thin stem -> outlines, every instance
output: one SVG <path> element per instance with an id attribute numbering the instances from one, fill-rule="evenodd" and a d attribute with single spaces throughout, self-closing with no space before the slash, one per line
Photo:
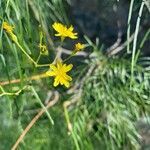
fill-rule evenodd
<path id="1" fill-rule="evenodd" d="M 45 73 L 40 74 L 36 75 L 26 78 L 27 81 L 34 80 L 38 80 L 43 78 L 50 77 Z M 0 88 L 2 88 L 2 86 L 10 84 L 13 84 L 18 83 L 22 80 L 18 79 L 13 79 L 15 80 L 8 81 L 0 82 Z"/>
<path id="2" fill-rule="evenodd" d="M 5 12 L 7 12 L 8 7 L 10 2 L 10 0 L 7 0 Z"/>
<path id="3" fill-rule="evenodd" d="M 141 49 L 144 45 L 145 41 L 147 40 L 150 33 L 150 28 L 149 28 L 144 37 L 140 44 L 140 48 L 138 49 Z"/>
<path id="4" fill-rule="evenodd" d="M 36 63 L 38 63 L 41 57 L 41 53 L 40 53 L 36 61 Z"/>
<path id="5" fill-rule="evenodd" d="M 74 56 L 74 53 L 73 53 L 62 62 L 65 62 L 67 61 Z"/>
<path id="6" fill-rule="evenodd" d="M 34 65 L 37 66 L 37 64 L 29 55 L 22 47 L 17 41 L 16 44 L 21 50 L 28 58 L 31 62 L 33 62 Z"/>
<path id="7" fill-rule="evenodd" d="M 29 55 L 22 47 L 17 41 L 16 43 L 17 45 L 21 50 L 28 58 L 31 62 L 34 62 L 32 63 L 36 66 L 34 67 L 48 67 L 50 65 L 48 64 L 39 64 L 32 59 Z"/>
<path id="8" fill-rule="evenodd" d="M 2 92 L 5 92 L 2 86 L 0 84 L 0 88 Z"/>
<path id="9" fill-rule="evenodd" d="M 63 46 L 63 43 L 65 39 L 64 37 L 61 37 L 61 41 L 59 47 Z"/>
<path id="10" fill-rule="evenodd" d="M 31 90 L 32 90 L 36 98 L 42 107 L 45 111 L 49 119 L 52 124 L 53 126 L 54 124 L 54 122 L 50 114 L 47 109 L 43 104 L 40 98 L 34 88 L 31 86 Z"/>
<path id="11" fill-rule="evenodd" d="M 11 149 L 12 150 L 16 150 L 18 146 L 25 136 L 33 126 L 38 120 L 45 112 L 45 109 L 41 109 L 38 113 L 31 121 L 24 130 L 19 137 Z M 47 109 L 53 106 L 58 102 L 59 98 L 59 93 L 55 92 L 55 96 L 53 100 L 49 100 L 49 102 L 46 107 L 46 109 Z"/>
<path id="12" fill-rule="evenodd" d="M 46 67 L 50 66 L 50 64 L 37 64 L 36 67 Z"/>
<path id="13" fill-rule="evenodd" d="M 135 33 L 133 43 L 132 57 L 131 68 L 131 75 L 130 88 L 131 86 L 131 85 L 133 81 L 134 68 L 135 64 L 135 58 L 136 52 L 137 40 L 139 29 L 141 18 L 144 6 L 145 2 L 146 1 L 142 1 L 141 6 L 139 12 L 138 18 L 137 19 Z"/>
<path id="14" fill-rule="evenodd" d="M 128 19 L 128 23 L 127 34 L 127 53 L 130 53 L 130 41 L 129 43 L 130 35 L 130 24 L 132 13 L 133 8 L 134 0 L 131 0 L 129 11 Z"/>
<path id="15" fill-rule="evenodd" d="M 65 102 L 64 103 L 63 107 L 64 109 L 64 113 L 67 124 L 69 135 L 72 131 L 72 127 L 69 116 L 67 109 L 67 104 L 70 102 L 67 101 Z"/>
<path id="16" fill-rule="evenodd" d="M 77 150 L 80 150 L 80 148 L 76 137 L 73 131 L 72 133 L 72 137 L 73 139 Z"/>
<path id="17" fill-rule="evenodd" d="M 7 95 L 8 96 L 19 95 L 22 91 L 28 87 L 29 86 L 25 86 L 21 89 L 16 92 L 11 92 L 13 93 L 9 92 L 5 92 L 3 88 L 2 87 L 1 85 L 0 87 L 2 91 L 2 94 L 1 92 L 0 97 Z"/>
<path id="18" fill-rule="evenodd" d="M 64 106 L 64 113 L 67 124 L 69 132 L 72 136 L 73 140 L 77 150 L 80 150 L 80 148 L 76 137 L 72 129 L 72 125 L 70 121 L 69 114 L 68 113 L 67 106 L 71 104 L 71 102 L 69 101 L 67 101 L 65 102 L 63 108 Z"/>

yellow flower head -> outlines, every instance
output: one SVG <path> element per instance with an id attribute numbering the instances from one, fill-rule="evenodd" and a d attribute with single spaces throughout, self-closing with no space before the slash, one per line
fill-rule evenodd
<path id="1" fill-rule="evenodd" d="M 14 26 L 9 25 L 7 22 L 3 22 L 2 26 L 5 31 L 6 29 L 6 32 L 11 33 L 13 32 Z"/>
<path id="2" fill-rule="evenodd" d="M 67 65 L 62 63 L 61 61 L 57 61 L 56 65 L 52 64 L 50 66 L 50 70 L 45 73 L 50 76 L 54 76 L 55 77 L 54 82 L 54 84 L 53 84 L 55 87 L 59 85 L 59 84 L 64 85 L 68 88 L 70 85 L 69 81 L 72 81 L 72 79 L 69 75 L 65 74 L 72 69 L 73 65 L 71 64 Z"/>
<path id="3" fill-rule="evenodd" d="M 56 23 L 56 21 L 52 26 L 54 29 L 55 30 L 59 33 L 55 34 L 55 36 L 59 36 L 63 39 L 67 37 L 71 38 L 72 39 L 77 39 L 78 37 L 77 38 L 77 33 L 74 33 L 73 31 L 74 29 L 72 25 L 68 28 L 64 25 L 60 23 Z"/>
<path id="4" fill-rule="evenodd" d="M 14 26 L 9 25 L 7 22 L 3 22 L 2 27 L 10 36 L 13 41 L 16 42 L 18 41 L 17 37 L 13 32 Z"/>
<path id="5" fill-rule="evenodd" d="M 78 51 L 79 51 L 85 48 L 85 45 L 80 43 L 76 43 L 78 44 L 75 44 L 75 49 L 73 50 Z"/>
<path id="6" fill-rule="evenodd" d="M 48 51 L 47 46 L 43 44 L 39 44 L 40 52 L 42 55 L 48 55 Z"/>

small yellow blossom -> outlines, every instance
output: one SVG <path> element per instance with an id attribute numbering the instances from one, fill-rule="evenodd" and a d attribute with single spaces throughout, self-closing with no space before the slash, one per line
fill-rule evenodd
<path id="1" fill-rule="evenodd" d="M 39 44 L 40 52 L 42 55 L 48 55 L 48 51 L 47 46 L 43 44 Z"/>
<path id="2" fill-rule="evenodd" d="M 79 51 L 85 48 L 85 45 L 80 43 L 76 43 L 78 44 L 75 44 L 75 49 L 73 50 L 78 51 Z"/>
<path id="3" fill-rule="evenodd" d="M 56 65 L 52 64 L 50 66 L 50 70 L 45 73 L 50 76 L 54 76 L 55 77 L 54 82 L 54 84 L 53 84 L 55 87 L 59 85 L 59 84 L 64 85 L 68 88 L 70 85 L 69 81 L 72 81 L 72 79 L 69 75 L 65 74 L 72 69 L 73 65 L 71 64 L 67 65 L 62 63 L 61 61 L 57 61 Z"/>
<path id="4" fill-rule="evenodd" d="M 5 31 L 6 29 L 6 32 L 11 33 L 13 32 L 14 26 L 9 25 L 7 22 L 3 22 L 2 26 Z"/>
<path id="5" fill-rule="evenodd" d="M 77 38 L 77 33 L 74 33 L 73 31 L 74 29 L 72 25 L 68 28 L 64 25 L 60 23 L 56 23 L 56 21 L 52 26 L 54 29 L 55 30 L 59 33 L 55 34 L 55 36 L 60 36 L 61 38 L 62 39 L 66 39 L 64 38 L 68 37 L 72 39 L 77 39 L 78 37 Z"/>
<path id="6" fill-rule="evenodd" d="M 13 33 L 14 26 L 9 25 L 7 22 L 3 22 L 2 27 L 10 36 L 11 38 L 14 42 L 18 42 L 17 36 Z"/>

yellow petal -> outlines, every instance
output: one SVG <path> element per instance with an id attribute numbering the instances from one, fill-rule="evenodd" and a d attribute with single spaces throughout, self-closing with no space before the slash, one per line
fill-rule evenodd
<path id="1" fill-rule="evenodd" d="M 60 84 L 63 85 L 66 80 L 62 77 L 60 80 Z"/>
<path id="2" fill-rule="evenodd" d="M 49 76 L 55 76 L 57 74 L 53 71 L 48 71 L 45 73 Z"/>
<path id="3" fill-rule="evenodd" d="M 75 35 L 77 35 L 77 33 L 73 33 L 75 34 L 73 35 L 68 36 L 72 39 L 76 39 L 79 38 Z"/>
<path id="4" fill-rule="evenodd" d="M 57 69 L 55 65 L 54 64 L 50 64 L 50 68 L 54 71 L 58 70 Z"/>
<path id="5" fill-rule="evenodd" d="M 58 28 L 58 23 L 55 22 L 52 26 L 56 31 Z"/>
<path id="6" fill-rule="evenodd" d="M 62 62 L 59 60 L 57 60 L 57 67 L 58 69 L 62 68 Z"/>
<path id="7" fill-rule="evenodd" d="M 59 33 L 55 34 L 55 36 L 62 36 L 60 35 L 62 34 Z"/>
<path id="8" fill-rule="evenodd" d="M 70 71 L 73 67 L 72 63 L 71 65 L 70 63 L 67 67 L 66 65 L 65 72 L 66 72 Z"/>
<path id="9" fill-rule="evenodd" d="M 66 81 L 65 80 L 64 84 L 68 89 L 70 87 L 70 83 Z"/>
<path id="10" fill-rule="evenodd" d="M 58 86 L 59 84 L 59 80 L 55 80 L 57 79 L 55 77 L 54 84 L 53 83 L 54 87 Z"/>
<path id="11" fill-rule="evenodd" d="M 72 30 L 74 29 L 72 25 L 71 25 L 68 30 L 70 31 L 74 31 Z"/>
<path id="12" fill-rule="evenodd" d="M 66 74 L 65 78 L 70 81 L 72 81 L 72 78 L 68 75 Z"/>

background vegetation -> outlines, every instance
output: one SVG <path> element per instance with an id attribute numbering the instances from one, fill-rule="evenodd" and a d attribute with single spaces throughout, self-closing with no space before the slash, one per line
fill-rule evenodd
<path id="1" fill-rule="evenodd" d="M 106 149 L 110 150 L 129 149 L 150 149 L 150 135 L 148 135 L 149 128 L 150 102 L 150 60 L 149 53 L 150 31 L 149 20 L 150 4 L 148 0 L 115 1 L 104 1 L 100 0 L 94 1 L 99 7 L 103 7 L 105 12 L 113 10 L 121 11 L 120 6 L 124 6 L 122 2 L 127 3 L 127 10 L 124 28 L 120 28 L 119 23 L 111 18 L 107 18 L 107 14 L 98 17 L 103 20 L 99 30 L 99 23 L 85 25 L 89 22 L 95 22 L 87 19 L 93 19 L 95 15 L 86 19 L 86 15 L 78 15 L 77 10 L 81 12 L 86 9 L 79 4 L 83 5 L 83 1 L 55 0 L 47 0 L 43 1 L 39 0 L 0 0 L 0 91 L 0 150 L 12 149 L 19 136 L 24 134 L 18 144 L 17 148 L 26 150 L 31 149 L 40 150 L 55 149 L 66 150 L 76 149 L 87 150 Z M 51 26 L 54 22 L 61 22 L 67 25 L 74 24 L 75 30 L 79 32 L 79 40 L 87 44 L 87 48 L 82 52 L 68 61 L 68 63 L 73 63 L 74 67 L 71 73 L 73 80 L 71 87 L 68 89 L 60 86 L 55 88 L 52 86 L 53 80 L 49 78 L 44 78 L 36 80 L 31 80 L 36 76 L 48 70 L 48 67 L 36 68 L 2 29 L 2 21 L 6 21 L 15 26 L 14 31 L 18 38 L 21 45 L 32 58 L 36 60 L 39 54 L 40 31 L 44 32 L 44 41 L 48 48 L 49 52 L 48 56 L 43 55 L 39 62 L 42 64 L 52 62 L 57 54 L 63 58 L 67 58 L 74 41 L 67 40 L 61 48 L 55 49 L 58 45 L 59 41 L 54 36 L 54 32 Z M 110 26 L 118 25 L 116 40 L 115 42 L 113 37 L 105 36 L 105 31 L 109 32 L 105 28 L 111 22 Z M 90 9 L 86 10 L 85 14 L 90 14 Z M 102 34 L 96 35 L 94 30 L 101 33 Z M 11 85 L 10 81 L 16 81 Z M 54 122 L 52 126 L 51 116 Z M 48 107 L 46 111 L 44 106 Z M 35 118 L 38 113 L 39 117 Z M 89 9 L 92 6 L 88 5 Z M 111 35 L 112 33 L 106 33 Z"/>

